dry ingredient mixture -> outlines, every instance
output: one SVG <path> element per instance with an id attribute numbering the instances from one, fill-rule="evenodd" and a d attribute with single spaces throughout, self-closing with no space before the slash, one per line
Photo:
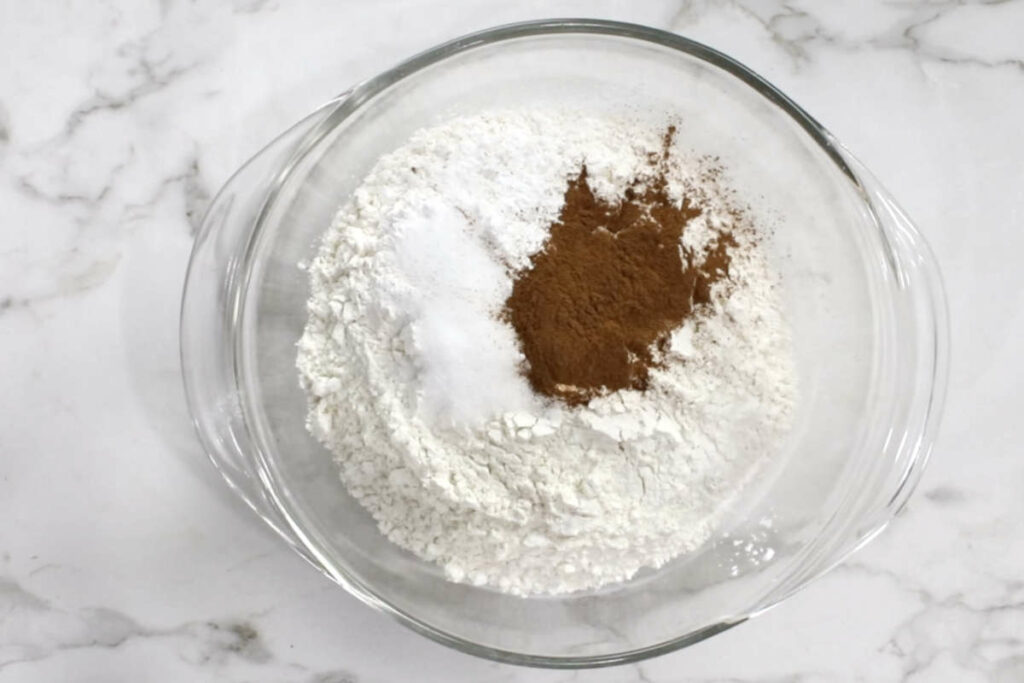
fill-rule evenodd
<path id="1" fill-rule="evenodd" d="M 443 568 L 448 578 L 522 595 L 591 589 L 628 579 L 643 567 L 655 568 L 704 542 L 723 506 L 767 459 L 778 453 L 792 421 L 796 390 L 789 332 L 780 311 L 776 282 L 750 220 L 733 206 L 708 161 L 686 157 L 675 126 L 571 111 L 498 111 L 457 119 L 416 133 L 404 146 L 380 159 L 325 235 L 310 269 L 309 321 L 297 348 L 300 379 L 309 399 L 308 429 L 332 451 L 348 490 L 369 510 L 388 539 Z"/>

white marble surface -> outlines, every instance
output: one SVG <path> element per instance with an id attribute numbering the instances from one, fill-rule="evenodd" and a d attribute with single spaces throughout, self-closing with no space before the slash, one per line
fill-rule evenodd
<path id="1" fill-rule="evenodd" d="M 583 681 L 821 681 L 1024 681 L 1024 483 L 1021 338 L 1024 334 L 1024 39 L 1024 1 L 901 0 L 882 4 L 766 0 L 483 3 L 470 0 L 371 2 L 184 1 L 0 2 L 0 378 L 0 681 L 299 681 L 305 683 Z M 212 191 L 261 143 L 342 88 L 442 39 L 505 21 L 561 15 L 586 15 L 635 21 L 680 32 L 731 53 L 775 82 L 835 132 L 892 190 L 930 238 L 948 280 L 953 327 L 953 361 L 947 415 L 932 465 L 905 514 L 883 537 L 815 585 L 769 614 L 686 651 L 634 666 L 586 673 L 525 670 L 478 660 L 435 645 L 357 603 L 307 567 L 229 494 L 199 449 L 185 411 L 177 361 L 177 305 L 193 232 Z"/>

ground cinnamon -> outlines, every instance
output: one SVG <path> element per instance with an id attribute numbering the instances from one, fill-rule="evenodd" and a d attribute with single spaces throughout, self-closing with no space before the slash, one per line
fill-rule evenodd
<path id="1" fill-rule="evenodd" d="M 675 130 L 672 126 L 666 133 L 662 154 L 651 157 L 652 175 L 634 181 L 617 204 L 596 197 L 588 183 L 586 166 L 568 183 L 563 208 L 542 250 L 533 257 L 530 265 L 516 277 L 504 314 L 517 333 L 527 362 L 524 370 L 534 390 L 572 405 L 584 404 L 598 394 L 623 389 L 646 390 L 650 371 L 668 344 L 670 332 L 679 327 L 698 305 L 709 302 L 712 283 L 728 275 L 729 249 L 736 244 L 730 233 L 723 233 L 700 255 L 686 252 L 680 243 L 684 229 L 702 210 L 685 199 L 678 205 L 668 195 L 666 175 L 670 147 Z"/>

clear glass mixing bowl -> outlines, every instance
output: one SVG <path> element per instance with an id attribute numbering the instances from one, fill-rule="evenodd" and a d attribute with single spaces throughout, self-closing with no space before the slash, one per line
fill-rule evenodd
<path id="1" fill-rule="evenodd" d="M 723 54 L 678 36 L 639 26 L 588 20 L 563 20 L 512 25 L 470 35 L 423 53 L 334 99 L 271 143 L 232 177 L 213 202 L 194 247 L 183 302 L 181 326 L 182 363 L 188 398 L 200 439 L 232 488 L 303 557 L 355 596 L 430 638 L 470 653 L 516 663 L 558 667 L 594 666 L 632 661 L 684 647 L 739 623 L 785 599 L 877 534 L 902 506 L 920 477 L 932 443 L 946 383 L 948 333 L 941 281 L 932 256 L 916 229 L 869 173 L 817 122 L 769 83 Z M 680 138 L 700 151 L 720 156 L 734 188 L 771 219 L 775 231 L 764 241 L 782 275 L 786 311 L 793 328 L 802 393 L 797 427 L 778 465 L 743 492 L 704 547 L 627 583 L 588 593 L 525 599 L 446 581 L 439 569 L 390 544 L 341 484 L 329 455 L 304 429 L 306 401 L 297 383 L 294 347 L 304 325 L 308 278 L 298 265 L 313 256 L 320 234 L 378 157 L 402 144 L 412 131 L 461 113 L 496 107 L 564 105 L 600 112 L 627 107 L 672 113 L 680 122 Z"/>

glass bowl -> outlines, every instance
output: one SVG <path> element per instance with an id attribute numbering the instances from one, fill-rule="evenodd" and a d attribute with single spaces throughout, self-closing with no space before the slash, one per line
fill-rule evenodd
<path id="1" fill-rule="evenodd" d="M 839 562 L 885 527 L 914 490 L 930 451 L 946 385 L 948 333 L 941 280 L 932 256 L 917 230 L 870 174 L 816 121 L 766 81 L 722 53 L 681 37 L 641 26 L 590 20 L 559 20 L 510 25 L 467 36 L 424 52 L 332 100 L 276 139 L 238 171 L 214 199 L 195 243 L 184 293 L 181 323 L 182 364 L 188 399 L 200 440 L 232 488 L 304 558 L 360 600 L 439 642 L 476 655 L 521 664 L 557 667 L 599 666 L 638 660 L 701 641 L 775 605 Z M 597 112 L 623 109 L 671 113 L 680 123 L 680 140 L 722 160 L 732 187 L 772 223 L 764 243 L 781 275 L 784 305 L 793 330 L 801 394 L 796 427 L 781 457 L 728 508 L 707 544 L 655 571 L 644 571 L 631 581 L 597 591 L 524 599 L 445 580 L 440 570 L 389 543 L 342 485 L 330 456 L 304 429 L 306 400 L 297 382 L 295 347 L 306 319 L 307 276 L 298 264 L 309 261 L 333 216 L 381 154 L 400 146 L 415 129 L 489 107 L 566 106 Z"/>

